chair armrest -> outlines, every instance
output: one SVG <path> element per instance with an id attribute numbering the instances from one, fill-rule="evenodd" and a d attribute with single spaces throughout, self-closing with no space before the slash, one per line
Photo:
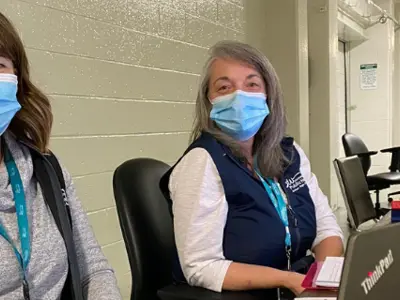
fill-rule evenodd
<path id="1" fill-rule="evenodd" d="M 379 152 L 377 151 L 367 151 L 369 152 L 365 152 L 354 154 L 361 158 L 369 157 L 377 154 Z"/>
<path id="2" fill-rule="evenodd" d="M 383 153 L 391 153 L 400 151 L 400 147 L 390 147 L 392 148 L 387 148 L 380 151 Z"/>
<path id="3" fill-rule="evenodd" d="M 389 168 L 390 172 L 396 172 L 400 171 L 400 147 L 390 147 L 392 148 L 387 148 L 380 151 L 383 153 L 390 153 L 391 155 L 391 162 Z"/>
<path id="4" fill-rule="evenodd" d="M 178 285 L 170 285 L 159 290 L 157 294 L 161 300 L 259 300 L 254 296 L 245 292 L 227 292 L 217 293 L 203 288 L 193 287 L 186 284 L 180 284 Z"/>

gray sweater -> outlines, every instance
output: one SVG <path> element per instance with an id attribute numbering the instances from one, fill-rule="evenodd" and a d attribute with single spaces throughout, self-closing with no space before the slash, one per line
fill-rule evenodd
<path id="1" fill-rule="evenodd" d="M 31 239 L 31 257 L 27 272 L 27 278 L 30 288 L 30 296 L 32 300 L 54 300 L 59 299 L 67 275 L 68 265 L 65 245 L 49 209 L 46 205 L 39 185 L 33 175 L 33 166 L 29 150 L 15 141 L 10 135 L 6 133 L 5 140 L 16 162 L 24 187 L 27 204 L 27 212 L 29 220 Z M 64 175 L 66 183 L 68 199 L 71 210 L 74 238 L 84 291 L 85 298 L 89 300 L 120 300 L 121 296 L 117 286 L 115 276 L 96 240 L 85 213 L 78 198 L 69 173 L 64 168 Z M 22 285 L 20 275 L 20 267 L 12 248 L 4 238 L 0 236 L 0 300 L 23 300 Z M 12 191 L 5 165 L 1 162 L 0 169 L 0 220 L 20 252 L 20 243 Z"/>

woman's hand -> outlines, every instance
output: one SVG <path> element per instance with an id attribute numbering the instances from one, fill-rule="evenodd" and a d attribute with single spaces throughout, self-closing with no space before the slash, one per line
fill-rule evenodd
<path id="1" fill-rule="evenodd" d="M 301 286 L 303 281 L 305 277 L 305 275 L 293 272 L 288 272 L 288 276 L 287 281 L 285 285 L 285 287 L 289 289 L 297 296 L 299 296 L 304 290 L 305 289 Z"/>

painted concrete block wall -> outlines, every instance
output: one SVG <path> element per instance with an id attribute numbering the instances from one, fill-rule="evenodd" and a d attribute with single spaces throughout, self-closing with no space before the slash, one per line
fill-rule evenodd
<path id="1" fill-rule="evenodd" d="M 35 81 L 51 97 L 55 118 L 51 147 L 61 158 L 72 174 L 80 196 L 97 237 L 116 272 L 121 289 L 125 299 L 129 298 L 131 278 L 126 254 L 119 227 L 112 191 L 112 173 L 119 164 L 128 159 L 136 157 L 153 157 L 172 164 L 187 145 L 199 75 L 209 46 L 222 39 L 243 39 L 244 33 L 243 0 L 78 0 L 0 0 L 0 11 L 10 17 L 17 27 L 27 48 Z"/>

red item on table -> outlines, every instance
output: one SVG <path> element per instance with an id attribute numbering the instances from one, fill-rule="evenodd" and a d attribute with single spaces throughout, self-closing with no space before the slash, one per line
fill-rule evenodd
<path id="1" fill-rule="evenodd" d="M 307 290 L 338 290 L 338 288 L 334 287 L 329 287 L 317 286 L 316 284 L 316 280 L 321 269 L 323 264 L 323 262 L 316 262 L 311 265 L 311 266 L 309 270 L 306 275 L 305 279 L 303 280 L 302 287 L 306 289 Z"/>
<path id="2" fill-rule="evenodd" d="M 400 210 L 400 201 L 393 201 L 391 204 L 392 210 Z"/>

